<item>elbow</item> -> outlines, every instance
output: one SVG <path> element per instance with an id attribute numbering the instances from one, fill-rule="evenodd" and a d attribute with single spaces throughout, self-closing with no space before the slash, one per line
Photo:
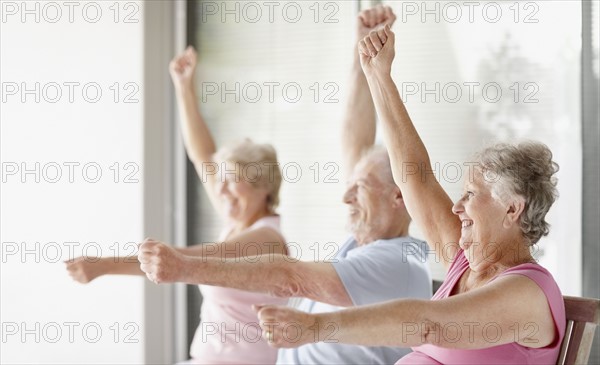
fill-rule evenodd
<path id="1" fill-rule="evenodd" d="M 188 152 L 188 157 L 190 161 L 199 175 L 205 170 L 202 169 L 206 167 L 203 165 L 207 162 L 203 160 L 200 155 L 196 153 L 192 153 Z"/>
<path id="2" fill-rule="evenodd" d="M 443 340 L 442 326 L 439 322 L 435 322 L 428 319 L 424 319 L 421 323 L 421 342 L 424 344 L 428 344 L 441 347 L 444 347 Z"/>
<path id="3" fill-rule="evenodd" d="M 273 296 L 281 298 L 300 297 L 306 297 L 306 291 L 301 275 L 288 263 L 284 263 L 279 268 L 273 272 L 274 275 L 278 275 L 280 279 L 275 281 L 278 284 L 275 284 L 270 293 Z"/>
<path id="4" fill-rule="evenodd" d="M 402 334 L 403 338 L 402 342 L 403 346 L 417 346 L 425 344 L 441 347 L 448 347 L 448 340 L 457 339 L 452 332 L 457 329 L 453 322 L 447 323 L 442 319 L 446 314 L 438 312 L 444 308 L 436 305 L 435 301 L 423 300 L 412 300 L 403 300 L 403 302 L 412 304 L 404 308 L 404 311 L 409 310 L 405 314 L 409 320 L 402 323 Z"/>
<path id="5" fill-rule="evenodd" d="M 428 344 L 443 348 L 460 348 L 465 349 L 470 348 L 474 341 L 472 329 L 468 322 L 466 327 L 456 322 L 440 322 L 428 320 L 423 321 L 422 342 L 424 344 Z"/>
<path id="6" fill-rule="evenodd" d="M 203 183 L 205 182 L 207 177 L 214 173 L 219 171 L 218 164 L 200 154 L 196 154 L 188 153 L 188 157 L 192 163 L 197 174 Z"/>
<path id="7" fill-rule="evenodd" d="M 291 266 L 286 274 L 286 278 L 285 283 L 282 287 L 282 295 L 289 297 L 298 297 L 307 298 L 321 302 L 327 303 L 338 306 L 347 307 L 353 306 L 354 304 L 342 283 L 335 279 L 329 278 L 325 275 L 317 276 L 313 274 L 306 274 L 310 272 L 310 269 L 298 262 Z"/>

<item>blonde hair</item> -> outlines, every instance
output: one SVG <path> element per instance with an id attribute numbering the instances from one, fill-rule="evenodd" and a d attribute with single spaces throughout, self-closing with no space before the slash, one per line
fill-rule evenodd
<path id="1" fill-rule="evenodd" d="M 273 213 L 279 202 L 279 192 L 282 180 L 281 172 L 274 147 L 269 144 L 258 144 L 247 138 L 240 141 L 236 141 L 228 144 L 219 149 L 215 154 L 214 159 L 218 162 L 230 162 L 235 164 L 239 179 L 244 179 L 250 183 L 255 187 L 265 187 L 268 191 L 267 201 L 266 201 L 268 209 Z"/>

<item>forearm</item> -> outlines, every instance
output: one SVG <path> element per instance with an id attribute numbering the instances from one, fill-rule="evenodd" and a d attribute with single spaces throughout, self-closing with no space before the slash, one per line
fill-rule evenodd
<path id="1" fill-rule="evenodd" d="M 205 244 L 198 244 L 194 245 L 185 247 L 175 247 L 176 250 L 181 253 L 185 255 L 190 256 L 203 257 L 206 253 L 206 251 Z"/>
<path id="2" fill-rule="evenodd" d="M 101 266 L 103 275 L 146 275 L 140 268 L 140 263 L 136 257 L 104 257 L 99 259 L 99 260 L 96 264 Z"/>
<path id="3" fill-rule="evenodd" d="M 423 300 L 397 300 L 373 305 L 351 308 L 336 312 L 323 313 L 314 315 L 316 327 L 319 331 L 318 341 L 337 341 L 341 343 L 369 346 L 380 346 L 407 347 L 420 345 L 428 341 L 427 337 L 430 327 L 421 314 L 429 301 Z"/>
<path id="4" fill-rule="evenodd" d="M 221 260 L 240 258 L 246 256 L 259 256 L 263 254 L 285 253 L 285 244 L 277 242 L 270 243 L 264 242 L 259 245 L 254 245 L 250 249 L 246 243 L 234 242 L 215 242 L 213 243 L 208 243 L 198 244 L 186 247 L 176 247 L 175 249 L 179 252 L 187 256 L 206 258 L 223 259 Z"/>
<path id="5" fill-rule="evenodd" d="M 381 76 L 371 75 L 368 79 L 369 86 L 384 130 L 384 139 L 390 158 L 395 181 L 399 185 L 413 181 L 421 184 L 428 176 L 427 171 L 431 171 L 431 166 L 427 150 L 413 124 L 402 100 L 395 84 L 390 75 Z"/>
<path id="6" fill-rule="evenodd" d="M 358 59 L 356 59 L 352 68 L 349 81 L 349 91 L 345 114 L 342 127 L 342 142 L 345 159 L 344 163 L 348 173 L 350 172 L 365 150 L 374 144 L 375 139 L 376 127 L 375 108 L 366 78 L 363 72 Z"/>
<path id="7" fill-rule="evenodd" d="M 190 284 L 203 284 L 234 288 L 254 292 L 266 293 L 278 297 L 303 297 L 321 302 L 339 306 L 351 306 L 353 303 L 338 275 L 331 263 L 298 261 L 278 253 L 268 255 L 247 257 L 225 260 L 221 259 L 194 257 L 189 257 L 184 269 L 187 280 L 182 280 Z"/>
<path id="8" fill-rule="evenodd" d="M 184 144 L 190 160 L 195 164 L 211 161 L 212 156 L 216 150 L 215 144 L 207 125 L 201 115 L 199 109 L 194 86 L 190 84 L 185 84 L 175 87 L 178 106 L 180 112 L 181 126 Z"/>
<path id="9" fill-rule="evenodd" d="M 291 277 L 293 275 L 288 265 L 294 265 L 287 256 L 280 254 L 273 254 L 260 256 L 244 257 L 233 259 L 226 259 L 187 256 L 183 269 L 185 277 L 183 281 L 189 284 L 200 284 L 218 286 L 268 294 L 279 297 L 295 297 L 298 293 L 290 283 L 295 280 Z"/>

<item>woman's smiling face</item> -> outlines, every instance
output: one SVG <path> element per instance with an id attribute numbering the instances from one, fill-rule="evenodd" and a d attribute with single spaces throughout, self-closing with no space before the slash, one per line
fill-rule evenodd
<path id="1" fill-rule="evenodd" d="M 226 162 L 227 171 L 233 171 L 225 175 L 218 189 L 218 194 L 222 203 L 222 206 L 227 217 L 234 221 L 243 221 L 256 215 L 259 211 L 267 209 L 267 197 L 268 193 L 266 189 L 256 187 L 251 183 L 249 178 L 240 173 L 235 163 Z"/>
<path id="2" fill-rule="evenodd" d="M 472 269 L 476 271 L 484 270 L 500 256 L 502 238 L 504 229 L 503 224 L 508 208 L 492 195 L 491 186 L 485 182 L 483 175 L 479 169 L 475 168 L 468 176 L 465 182 L 463 196 L 452 206 L 453 213 L 459 216 L 462 225 L 459 245 L 464 251 Z"/>

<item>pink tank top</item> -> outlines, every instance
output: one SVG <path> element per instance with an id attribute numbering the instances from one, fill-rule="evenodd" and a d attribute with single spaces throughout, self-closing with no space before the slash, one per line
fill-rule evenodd
<path id="1" fill-rule="evenodd" d="M 235 289 L 204 285 L 199 285 L 203 298 L 200 317 L 201 322 L 195 334 L 191 347 L 190 354 L 194 363 L 201 364 L 275 364 L 277 356 L 277 349 L 270 347 L 265 340 L 261 338 L 262 333 L 258 321 L 257 316 L 251 306 L 255 304 L 287 305 L 287 299 L 273 297 L 265 294 L 253 293 Z M 264 227 L 269 227 L 280 233 L 280 221 L 279 216 L 269 216 L 258 220 L 247 230 L 253 230 Z M 227 228 L 222 234 L 221 241 L 228 234 Z"/>
<path id="2" fill-rule="evenodd" d="M 445 364 L 556 364 L 565 330 L 566 322 L 564 303 L 562 295 L 558 286 L 550 273 L 538 264 L 527 263 L 516 266 L 501 273 L 496 278 L 508 275 L 523 275 L 534 281 L 545 293 L 555 324 L 558 336 L 554 342 L 545 348 L 531 348 L 523 346 L 515 342 L 483 349 L 472 350 L 458 349 L 448 349 L 428 344 L 414 347 L 412 352 L 401 359 L 395 364 L 415 364 L 420 365 Z M 449 297 L 452 290 L 467 269 L 469 264 L 462 250 L 460 250 L 450 267 L 444 282 L 431 300 L 439 300 Z"/>

